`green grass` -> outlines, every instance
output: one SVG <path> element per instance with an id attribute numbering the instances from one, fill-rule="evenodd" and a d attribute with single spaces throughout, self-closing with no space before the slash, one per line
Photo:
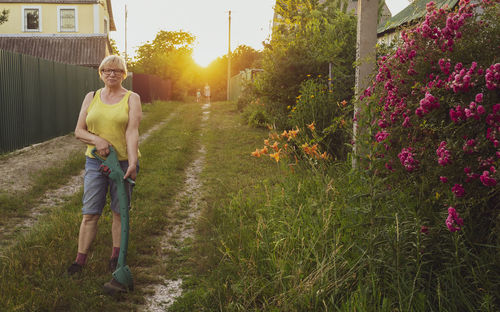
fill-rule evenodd
<path id="1" fill-rule="evenodd" d="M 445 215 L 432 222 L 421 214 L 428 202 L 426 195 L 395 185 L 389 190 L 383 180 L 350 170 L 350 163 L 335 163 L 322 171 L 300 168 L 293 175 L 265 159 L 249 158 L 248 153 L 261 146 L 267 132 L 248 128 L 237 124 L 237 117 L 231 109 L 222 105 L 213 107 L 213 122 L 217 123 L 203 139 L 209 150 L 206 170 L 204 171 L 205 195 L 208 205 L 192 248 L 188 250 L 191 260 L 185 262 L 192 277 L 185 282 L 185 294 L 172 307 L 171 311 L 448 311 L 496 311 L 500 306 L 500 279 L 498 246 L 480 246 L 469 240 L 466 233 L 450 233 L 444 224 Z M 429 227 L 429 234 L 423 234 L 420 230 L 423 223 Z"/>
<path id="2" fill-rule="evenodd" d="M 152 271 L 151 267 L 158 266 L 158 242 L 163 229 L 175 220 L 175 212 L 170 210 L 172 198 L 181 186 L 184 178 L 183 171 L 197 151 L 197 142 L 201 112 L 198 105 L 171 103 L 155 103 L 150 115 L 163 114 L 164 119 L 176 106 L 178 114 L 168 125 L 152 135 L 140 147 L 142 152 L 141 167 L 134 194 L 130 219 L 131 229 L 131 236 L 128 254 L 128 263 L 132 268 L 137 291 L 119 300 L 113 300 L 102 294 L 102 285 L 112 277 L 106 269 L 111 247 L 110 224 L 111 220 L 109 211 L 100 218 L 98 235 L 89 255 L 88 264 L 81 276 L 74 278 L 67 277 L 65 273 L 67 267 L 74 259 L 76 252 L 78 231 L 81 218 L 81 193 L 74 196 L 64 206 L 55 208 L 49 215 L 43 216 L 39 223 L 26 235 L 20 237 L 13 246 L 4 250 L 0 260 L 0 300 L 4 311 L 111 311 L 134 310 L 137 304 L 144 303 L 143 292 L 144 287 L 157 279 L 157 272 Z"/>
<path id="3" fill-rule="evenodd" d="M 159 122 L 175 109 L 175 114 L 166 126 L 151 136 L 141 147 L 143 156 L 131 213 L 131 237 L 128 261 L 134 275 L 136 291 L 117 300 L 102 295 L 102 284 L 111 278 L 106 269 L 111 243 L 109 211 L 101 217 L 99 232 L 83 275 L 70 279 L 63 273 L 75 255 L 80 213 L 81 193 L 42 219 L 27 236 L 22 237 L 0 257 L 0 302 L 6 311 L 135 311 L 144 301 L 147 286 L 163 278 L 183 278 L 184 295 L 171 307 L 172 311 L 498 311 L 500 287 L 498 246 L 478 246 L 467 239 L 467 225 L 462 233 L 449 233 L 442 218 L 435 224 L 420 215 L 428 201 L 415 192 L 393 185 L 390 191 L 384 182 L 351 170 L 349 163 L 336 163 L 320 171 L 298 166 L 295 175 L 268 158 L 254 158 L 249 155 L 257 147 L 261 147 L 268 131 L 241 126 L 239 116 L 232 104 L 218 101 L 212 104 L 207 125 L 202 128 L 200 104 L 156 103 L 147 109 Z M 172 202 L 183 186 L 185 168 L 197 157 L 201 144 L 206 148 L 205 167 L 201 175 L 203 187 L 199 194 L 205 205 L 196 228 L 196 236 L 183 243 L 175 236 L 169 241 L 180 249 L 171 251 L 164 260 L 159 242 L 165 230 L 181 223 L 187 215 L 193 197 L 182 198 L 178 210 Z M 421 224 L 429 226 L 429 234 L 421 234 Z"/>

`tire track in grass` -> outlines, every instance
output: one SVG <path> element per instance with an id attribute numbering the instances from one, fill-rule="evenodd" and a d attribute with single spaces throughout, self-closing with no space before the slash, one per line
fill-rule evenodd
<path id="1" fill-rule="evenodd" d="M 177 223 L 166 231 L 163 236 L 160 243 L 162 260 L 167 261 L 168 253 L 181 251 L 178 246 L 183 246 L 186 239 L 191 239 L 194 235 L 194 225 L 202 209 L 203 201 L 200 194 L 202 184 L 199 177 L 204 167 L 205 161 L 206 150 L 203 144 L 198 151 L 198 155 L 186 170 L 183 190 L 176 195 L 173 206 L 173 211 L 181 211 L 187 213 L 187 216 L 183 218 Z M 167 310 L 175 301 L 175 299 L 182 295 L 182 287 L 183 279 L 182 277 L 175 279 L 168 279 L 164 278 L 161 283 L 148 287 L 154 294 L 145 297 L 147 303 L 141 310 L 151 312 L 159 312 Z M 210 104 L 208 103 L 202 106 L 203 113 L 201 125 L 202 130 L 201 135 L 203 135 L 203 130 L 209 117 L 210 111 Z"/>
<path id="2" fill-rule="evenodd" d="M 70 177 L 68 182 L 62 186 L 56 189 L 50 190 L 41 196 L 39 204 L 30 209 L 29 216 L 12 218 L 8 224 L 0 226 L 0 256 L 2 253 L 2 249 L 10 245 L 17 234 L 22 235 L 24 234 L 37 223 L 40 217 L 50 212 L 51 209 L 65 202 L 69 197 L 73 196 L 82 189 L 85 170 L 81 170 L 79 174 L 74 176 Z M 178 113 L 175 111 L 168 115 L 165 119 L 161 121 L 147 131 L 139 137 L 139 144 L 145 141 L 150 135 L 163 127 L 171 121 Z"/>

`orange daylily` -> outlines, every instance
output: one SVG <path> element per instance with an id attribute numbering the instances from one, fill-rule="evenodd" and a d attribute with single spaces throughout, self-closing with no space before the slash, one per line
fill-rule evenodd
<path id="1" fill-rule="evenodd" d="M 268 153 L 268 149 L 266 145 L 264 148 L 260 150 L 260 154 L 267 154 Z"/>
<path id="2" fill-rule="evenodd" d="M 269 140 L 267 139 L 264 140 L 264 145 L 268 146 L 269 144 Z"/>
<path id="3" fill-rule="evenodd" d="M 285 129 L 281 135 L 281 137 L 283 137 L 288 138 L 288 134 L 286 130 Z"/>
<path id="4" fill-rule="evenodd" d="M 299 132 L 299 128 L 297 126 L 296 130 L 289 130 L 288 132 L 289 136 L 288 140 L 292 140 L 291 139 L 296 137 Z"/>
<path id="5" fill-rule="evenodd" d="M 277 163 L 278 161 L 279 163 L 280 155 L 281 150 L 276 151 L 278 152 L 269 155 L 270 157 L 275 159 Z"/>
<path id="6" fill-rule="evenodd" d="M 311 154 L 309 155 L 314 156 L 317 158 L 319 157 L 318 150 L 317 152 L 318 146 L 318 144 L 314 144 L 316 145 L 311 146 L 310 151 Z"/>
<path id="7" fill-rule="evenodd" d="M 261 155 L 261 153 L 259 149 L 256 149 L 255 151 L 251 153 L 251 157 L 252 156 L 259 158 Z"/>
<path id="8" fill-rule="evenodd" d="M 341 102 L 342 106 L 346 106 L 347 102 L 348 101 L 344 100 Z"/>
<path id="9" fill-rule="evenodd" d="M 279 149 L 278 146 L 278 142 L 275 141 L 273 145 L 271 147 L 276 151 L 280 150 Z"/>
<path id="10" fill-rule="evenodd" d="M 307 126 L 311 131 L 315 131 L 315 125 L 313 121 L 311 124 L 307 125 Z"/>

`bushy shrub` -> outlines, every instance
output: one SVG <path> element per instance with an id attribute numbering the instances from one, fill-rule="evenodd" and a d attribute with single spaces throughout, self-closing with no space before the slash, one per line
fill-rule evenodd
<path id="1" fill-rule="evenodd" d="M 378 64 L 379 69 L 372 86 L 365 91 L 362 100 L 369 103 L 368 108 L 355 119 L 369 121 L 372 130 L 370 139 L 372 149 L 368 156 L 375 173 L 388 177 L 388 184 L 409 187 L 418 187 L 417 192 L 428 195 L 426 217 L 453 232 L 467 229 L 469 240 L 478 243 L 498 243 L 499 200 L 500 186 L 497 182 L 500 176 L 497 170 L 500 157 L 500 10 L 499 1 L 484 1 L 479 5 L 462 0 L 457 10 L 451 12 L 435 8 L 432 1 L 427 6 L 427 14 L 424 21 L 416 27 L 403 32 L 396 51 L 379 59 Z"/>
<path id="2" fill-rule="evenodd" d="M 259 96 L 265 103 L 266 109 L 274 124 L 281 129 L 294 127 L 289 122 L 287 106 L 295 106 L 295 98 L 299 95 L 301 83 L 308 79 L 308 75 L 314 77 L 318 75 L 327 76 L 329 71 L 329 63 L 332 63 L 334 92 L 338 96 L 336 100 L 349 99 L 353 96 L 355 73 L 352 65 L 355 60 L 355 51 L 356 29 L 355 17 L 351 14 L 346 14 L 334 8 L 335 4 L 331 1 L 325 1 L 322 5 L 316 0 L 300 0 L 291 5 L 287 5 L 285 1 L 278 1 L 276 5 L 276 11 L 282 18 L 277 20 L 271 41 L 266 45 L 263 54 L 262 67 L 265 71 L 257 78 L 256 86 Z"/>
<path id="3" fill-rule="evenodd" d="M 244 109 L 242 113 L 242 118 L 245 123 L 251 126 L 256 127 L 260 127 L 264 128 L 268 126 L 270 122 L 270 118 L 269 118 L 264 106 L 261 101 L 257 99 L 252 101 Z"/>
<path id="4" fill-rule="evenodd" d="M 352 110 L 346 99 L 339 100 L 337 93 L 334 93 L 333 88 L 329 90 L 327 82 L 320 77 L 313 79 L 308 79 L 301 84 L 299 95 L 296 100 L 296 105 L 287 107 L 290 111 L 290 124 L 301 129 L 306 129 L 307 125 L 314 124 L 315 131 L 310 133 L 308 143 L 312 144 L 319 143 L 322 148 L 337 159 L 345 159 L 348 150 L 351 148 L 345 144 L 350 141 L 352 125 L 348 116 L 352 115 Z"/>

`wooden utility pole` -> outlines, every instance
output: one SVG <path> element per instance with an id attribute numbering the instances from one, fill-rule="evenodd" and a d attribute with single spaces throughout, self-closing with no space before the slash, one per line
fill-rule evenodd
<path id="1" fill-rule="evenodd" d="M 125 5 L 125 42 L 125 58 L 126 64 L 128 61 L 127 44 L 127 22 L 128 14 L 127 5 Z"/>
<path id="2" fill-rule="evenodd" d="M 370 76 L 375 69 L 376 55 L 378 7 L 379 0 L 358 0 L 357 15 L 357 55 L 356 59 L 357 63 L 356 72 L 355 99 L 354 116 L 358 118 L 357 114 L 360 109 L 360 104 L 359 97 L 370 84 Z M 357 167 L 356 160 L 360 151 L 360 142 L 357 140 L 362 130 L 358 128 L 358 124 L 355 119 L 353 131 L 354 149 L 353 151 L 354 155 L 352 162 L 353 167 Z"/>
<path id="3" fill-rule="evenodd" d="M 229 29 L 228 48 L 228 59 L 227 78 L 227 101 L 231 100 L 230 99 L 230 93 L 231 81 L 230 83 L 231 77 L 231 10 L 229 10 Z"/>

